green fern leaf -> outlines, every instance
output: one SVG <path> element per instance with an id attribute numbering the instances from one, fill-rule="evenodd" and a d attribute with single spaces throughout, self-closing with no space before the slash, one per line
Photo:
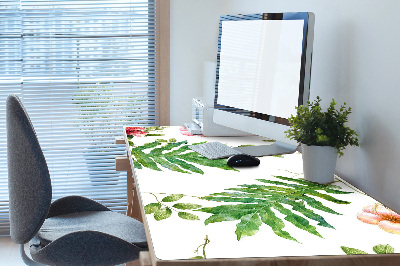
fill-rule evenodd
<path id="1" fill-rule="evenodd" d="M 323 216 L 313 210 L 322 211 L 328 213 L 339 215 L 341 214 L 328 207 L 323 204 L 322 200 L 333 202 L 337 204 L 349 204 L 349 202 L 338 199 L 328 194 L 348 194 L 336 188 L 326 188 L 326 185 L 322 185 L 314 183 L 301 179 L 288 178 L 277 176 L 281 181 L 273 180 L 257 179 L 264 184 L 244 184 L 234 188 L 230 188 L 223 192 L 214 193 L 201 198 L 210 201 L 229 203 L 235 203 L 230 205 L 226 204 L 213 207 L 207 207 L 195 210 L 212 214 L 204 222 L 206 225 L 212 223 L 238 220 L 237 228 L 235 232 L 238 240 L 246 236 L 250 236 L 257 233 L 262 223 L 270 227 L 277 236 L 293 241 L 297 241 L 289 232 L 282 230 L 285 226 L 285 222 L 291 223 L 296 227 L 309 233 L 322 238 L 322 236 L 317 230 L 313 223 L 319 226 L 334 229 L 332 225 L 327 222 Z M 283 221 L 275 213 L 280 213 L 284 215 Z"/>
<path id="2" fill-rule="evenodd" d="M 179 141 L 179 142 L 168 140 L 159 139 L 150 143 L 147 143 L 141 146 L 134 146 L 131 142 L 132 149 L 131 153 L 134 166 L 137 169 L 142 169 L 143 167 L 158 171 L 162 171 L 162 168 L 182 173 L 195 173 L 204 174 L 204 171 L 195 165 L 203 165 L 203 166 L 219 168 L 225 170 L 231 170 L 238 171 L 231 167 L 227 166 L 226 159 L 212 160 L 198 154 L 198 153 L 191 151 L 186 141 Z"/>

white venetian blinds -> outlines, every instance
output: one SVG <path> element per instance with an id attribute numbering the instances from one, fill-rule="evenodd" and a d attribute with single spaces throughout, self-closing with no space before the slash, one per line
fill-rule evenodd
<path id="1" fill-rule="evenodd" d="M 154 0 L 98 0 L 94 1 L 70 0 L 2 0 L 0 4 L 0 109 L 0 235 L 9 234 L 5 118 L 5 101 L 8 93 L 15 93 L 21 98 L 32 120 L 49 167 L 52 180 L 54 199 L 67 195 L 76 194 L 94 199 L 115 210 L 125 210 L 126 198 L 126 174 L 115 171 L 114 161 L 115 155 L 125 155 L 125 146 L 114 145 L 115 137 L 121 135 L 123 125 L 158 125 L 156 84 L 157 76 L 156 8 Z"/>

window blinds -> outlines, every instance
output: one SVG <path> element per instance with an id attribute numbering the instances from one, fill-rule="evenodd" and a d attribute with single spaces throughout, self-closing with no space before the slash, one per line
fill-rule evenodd
<path id="1" fill-rule="evenodd" d="M 156 6 L 155 1 L 111 0 L 84 1 L 78 0 L 2 0 L 0 4 L 0 109 L 0 235 L 7 235 L 9 231 L 5 120 L 5 100 L 9 93 L 15 93 L 21 98 L 32 120 L 49 167 L 53 188 L 53 200 L 63 196 L 72 194 L 85 196 L 96 200 L 117 211 L 126 211 L 126 173 L 115 171 L 114 159 L 116 155 L 125 155 L 125 147 L 114 144 L 116 136 L 121 136 L 123 125 L 158 125 L 157 94 L 157 36 Z"/>

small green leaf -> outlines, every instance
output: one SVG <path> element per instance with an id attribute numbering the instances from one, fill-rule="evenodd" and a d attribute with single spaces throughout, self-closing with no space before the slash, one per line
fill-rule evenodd
<path id="1" fill-rule="evenodd" d="M 145 214 L 149 214 L 154 213 L 159 210 L 160 210 L 161 206 L 161 204 L 159 203 L 151 203 L 144 206 Z"/>
<path id="2" fill-rule="evenodd" d="M 265 139 L 261 141 L 265 142 L 276 142 L 276 140 L 270 139 Z"/>
<path id="3" fill-rule="evenodd" d="M 185 212 L 178 212 L 178 216 L 183 219 L 190 220 L 200 220 L 198 216 L 196 215 Z"/>
<path id="4" fill-rule="evenodd" d="M 189 210 L 201 208 L 202 206 L 197 204 L 185 203 L 177 203 L 173 205 L 173 207 L 178 209 L 185 210 Z"/>
<path id="5" fill-rule="evenodd" d="M 180 199 L 185 195 L 181 194 L 172 194 L 168 196 L 167 196 L 162 199 L 162 202 L 172 202 L 176 201 Z"/>
<path id="6" fill-rule="evenodd" d="M 172 212 L 172 210 L 171 209 L 167 207 L 168 208 L 163 208 L 156 211 L 154 215 L 155 220 L 159 221 L 165 219 L 169 218 L 171 216 Z"/>
<path id="7" fill-rule="evenodd" d="M 384 245 L 380 244 L 381 245 L 377 245 L 373 247 L 373 251 L 378 254 L 384 254 L 393 253 L 395 252 L 393 247 L 388 244 Z"/>
<path id="8" fill-rule="evenodd" d="M 202 256 L 196 256 L 194 257 L 189 258 L 191 259 L 204 259 L 204 257 Z"/>
<path id="9" fill-rule="evenodd" d="M 347 247 L 343 246 L 341 246 L 341 249 L 348 255 L 364 254 L 369 254 L 361 250 Z"/>
<path id="10" fill-rule="evenodd" d="M 259 231 L 259 227 L 262 223 L 258 214 L 254 213 L 255 214 L 250 214 L 246 215 L 241 218 L 241 222 L 236 225 L 237 228 L 235 232 L 237 236 L 237 240 L 240 240 L 242 237 L 247 236 L 251 236 L 255 234 Z"/>
<path id="11" fill-rule="evenodd" d="M 244 144 L 242 145 L 237 146 L 239 147 L 247 147 L 256 146 L 253 144 Z"/>

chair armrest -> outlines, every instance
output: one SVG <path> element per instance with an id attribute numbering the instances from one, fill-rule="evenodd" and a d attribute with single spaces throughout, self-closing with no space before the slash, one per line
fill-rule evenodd
<path id="1" fill-rule="evenodd" d="M 103 205 L 93 200 L 80 196 L 69 196 L 58 199 L 51 204 L 49 212 L 47 218 L 56 216 L 75 212 L 90 211 L 111 211 L 110 209 Z"/>

